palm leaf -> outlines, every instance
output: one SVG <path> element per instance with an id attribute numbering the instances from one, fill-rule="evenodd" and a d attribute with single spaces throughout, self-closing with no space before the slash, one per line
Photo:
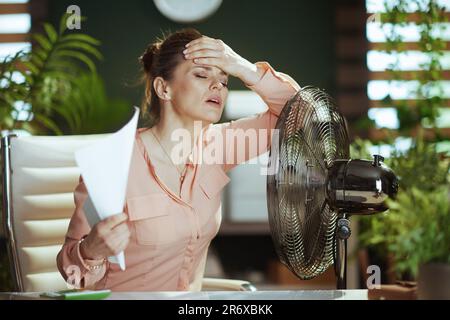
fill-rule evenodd
<path id="1" fill-rule="evenodd" d="M 67 28 L 67 19 L 70 14 L 66 12 L 67 13 L 64 13 L 60 20 L 59 31 L 59 36 L 62 36 L 63 34 Z"/>
<path id="2" fill-rule="evenodd" d="M 65 42 L 60 42 L 58 45 L 58 50 L 61 49 L 68 49 L 73 48 L 80 49 L 80 51 L 84 51 L 91 54 L 100 60 L 103 58 L 102 54 L 93 46 L 87 43 L 82 42 L 78 41 L 63 41 Z"/>
<path id="3" fill-rule="evenodd" d="M 76 78 L 77 74 L 73 73 L 70 71 L 75 70 L 79 67 L 78 66 L 75 62 L 75 61 L 67 59 L 68 60 L 63 60 L 59 59 L 61 60 L 53 60 L 49 62 L 48 61 L 46 74 L 49 75 L 51 74 L 57 76 L 55 77 L 60 77 L 68 79 L 71 79 Z"/>
<path id="4" fill-rule="evenodd" d="M 132 110 L 131 105 L 125 101 L 107 98 L 106 91 L 103 82 L 99 76 L 95 74 L 84 74 L 76 79 L 76 84 L 65 104 L 60 105 L 60 109 L 65 110 L 58 113 L 65 118 L 70 130 L 68 133 L 73 134 L 79 134 L 102 133 L 114 131 L 124 124 L 129 117 Z"/>
<path id="5" fill-rule="evenodd" d="M 24 65 L 34 74 L 40 73 L 39 72 L 39 68 L 31 61 L 24 61 L 23 64 Z"/>
<path id="6" fill-rule="evenodd" d="M 100 41 L 88 35 L 79 33 L 72 33 L 61 36 L 61 40 L 62 42 L 69 41 L 82 41 L 90 44 L 95 46 L 99 46 L 101 43 Z"/>
<path id="7" fill-rule="evenodd" d="M 49 51 L 52 49 L 52 45 L 50 41 L 45 37 L 41 34 L 34 34 L 33 33 L 32 38 L 36 40 L 40 47 L 47 51 Z"/>
<path id="8" fill-rule="evenodd" d="M 33 63 L 36 67 L 41 68 L 44 66 L 44 59 L 42 59 L 37 55 L 35 54 L 31 56 L 31 63 Z"/>
<path id="9" fill-rule="evenodd" d="M 58 35 L 55 30 L 53 26 L 47 23 L 44 23 L 44 28 L 51 43 L 55 43 L 57 41 L 58 37 Z"/>
<path id="10" fill-rule="evenodd" d="M 81 107 L 87 103 L 85 97 L 81 93 L 70 95 L 70 90 L 78 85 L 77 78 L 87 70 L 95 74 L 96 67 L 93 59 L 99 60 L 103 58 L 98 48 L 100 41 L 88 35 L 78 32 L 70 32 L 66 34 L 68 13 L 61 17 L 58 33 L 51 24 L 43 23 L 44 32 L 40 34 L 33 34 L 32 38 L 37 42 L 30 53 L 20 52 L 14 56 L 6 58 L 0 66 L 0 80 L 8 85 L 0 89 L 0 108 L 5 112 L 0 121 L 3 129 L 7 123 L 8 128 L 15 128 L 15 126 L 23 126 L 22 122 L 9 121 L 7 116 L 14 108 L 15 101 L 23 101 L 32 105 L 32 113 L 35 117 L 28 126 L 38 132 L 45 128 L 60 135 L 62 131 L 54 120 L 53 115 L 57 114 L 65 119 L 72 131 L 83 126 L 83 122 L 90 110 Z M 11 72 L 20 72 L 25 79 L 24 83 L 18 84 L 11 79 Z M 80 108 L 59 109 L 63 105 L 71 105 L 66 102 L 69 96 Z"/>
<path id="11" fill-rule="evenodd" d="M 78 51 L 68 50 L 58 50 L 54 53 L 59 57 L 68 57 L 75 58 L 80 61 L 86 64 L 90 70 L 92 72 L 96 72 L 96 68 L 95 65 L 89 57 L 83 53 Z"/>
<path id="12" fill-rule="evenodd" d="M 54 133 L 58 135 L 62 135 L 63 133 L 59 128 L 57 124 L 51 119 L 48 117 L 41 114 L 34 114 L 34 120 L 39 123 L 43 125 L 45 127 L 53 131 Z"/>
<path id="13" fill-rule="evenodd" d="M 56 108 L 55 111 L 64 118 L 64 119 L 68 124 L 71 130 L 73 130 L 76 126 L 76 122 L 75 124 L 76 119 L 76 115 L 74 114 L 73 113 L 73 109 L 67 108 Z"/>
<path id="14" fill-rule="evenodd" d="M 41 48 L 37 48 L 33 50 L 33 54 L 39 57 L 40 59 L 45 60 L 47 59 L 48 53 L 49 52 L 47 52 Z"/>

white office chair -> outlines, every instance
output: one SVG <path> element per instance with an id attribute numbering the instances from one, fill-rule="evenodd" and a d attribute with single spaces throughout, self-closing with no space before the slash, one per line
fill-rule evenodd
<path id="1" fill-rule="evenodd" d="M 93 135 L 53 136 L 30 136 L 18 137 L 13 134 L 5 134 L 2 138 L 2 154 L 3 219 L 7 240 L 8 254 L 11 264 L 12 273 L 16 291 L 54 291 L 67 289 L 67 285 L 57 269 L 56 264 L 56 256 L 62 246 L 69 222 L 74 210 L 73 192 L 77 184 L 80 173 L 74 158 L 74 151 L 98 139 L 105 137 L 109 134 Z M 246 291 L 255 289 L 249 282 L 239 280 L 217 279 L 200 277 L 201 283 L 195 283 L 191 285 L 191 290 L 235 290 Z M 207 263 L 205 255 L 203 266 Z"/>

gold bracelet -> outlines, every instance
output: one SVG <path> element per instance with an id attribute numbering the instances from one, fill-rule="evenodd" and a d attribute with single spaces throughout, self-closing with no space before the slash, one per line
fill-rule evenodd
<path id="1" fill-rule="evenodd" d="M 78 249 L 80 253 L 80 255 L 82 259 L 83 265 L 90 271 L 98 271 L 103 266 L 106 261 L 106 258 L 96 260 L 88 259 L 84 258 L 81 253 L 81 243 L 85 240 L 86 236 L 83 236 L 78 242 Z"/>

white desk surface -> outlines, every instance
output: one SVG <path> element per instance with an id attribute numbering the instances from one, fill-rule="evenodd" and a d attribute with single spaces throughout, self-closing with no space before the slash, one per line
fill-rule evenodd
<path id="1" fill-rule="evenodd" d="M 106 300 L 368 300 L 368 295 L 367 290 L 303 290 L 261 291 L 252 292 L 238 291 L 216 291 L 194 292 L 113 292 Z M 35 299 L 39 299 L 39 293 L 20 293 L 4 292 L 0 294 L 0 300 Z"/>

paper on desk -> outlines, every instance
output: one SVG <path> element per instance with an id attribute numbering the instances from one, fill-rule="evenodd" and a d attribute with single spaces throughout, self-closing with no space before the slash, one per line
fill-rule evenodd
<path id="1" fill-rule="evenodd" d="M 91 227 L 98 222 L 115 214 L 123 212 L 126 194 L 129 170 L 137 126 L 139 110 L 136 106 L 134 115 L 126 125 L 116 132 L 105 138 L 95 142 L 84 148 L 80 149 L 75 152 L 75 156 L 76 162 L 80 169 L 82 177 L 87 189 L 89 196 L 86 201 L 84 207 L 86 216 Z M 116 256 L 107 258 L 110 262 L 119 264 L 122 270 L 125 270 L 125 262 L 124 253 L 122 252 Z"/>

